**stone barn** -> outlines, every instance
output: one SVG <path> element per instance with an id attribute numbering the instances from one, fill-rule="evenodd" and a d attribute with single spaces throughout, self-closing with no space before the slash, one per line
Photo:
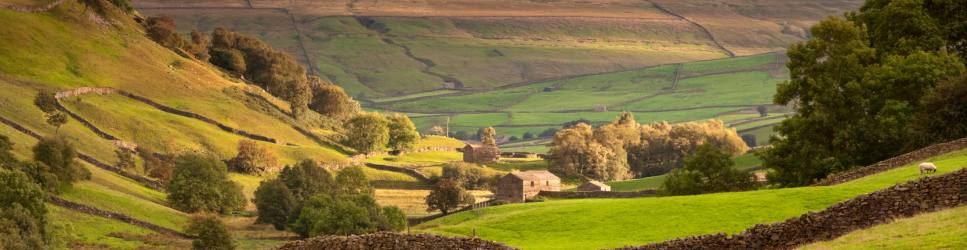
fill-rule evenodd
<path id="1" fill-rule="evenodd" d="M 611 191 L 611 187 L 608 185 L 601 182 L 596 181 L 592 180 L 584 183 L 577 187 L 577 191 L 585 192 L 600 191 Z"/>
<path id="2" fill-rule="evenodd" d="M 467 144 L 462 150 L 463 156 L 463 161 L 470 163 L 490 163 L 497 162 L 500 158 L 500 151 L 496 146 Z"/>
<path id="3" fill-rule="evenodd" d="M 512 203 L 517 203 L 524 202 L 528 199 L 537 195 L 542 191 L 560 191 L 561 182 L 560 178 L 545 170 L 534 171 L 512 172 L 502 177 L 498 182 L 496 192 L 494 199 L 503 200 Z"/>

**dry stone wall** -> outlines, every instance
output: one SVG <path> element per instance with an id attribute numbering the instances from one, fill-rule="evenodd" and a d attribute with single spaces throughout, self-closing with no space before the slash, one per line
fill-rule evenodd
<path id="1" fill-rule="evenodd" d="M 145 221 L 139 220 L 123 214 L 102 210 L 85 205 L 73 202 L 54 196 L 49 196 L 48 199 L 50 203 L 72 210 L 97 216 L 116 220 L 158 232 L 163 234 L 186 238 L 190 237 L 183 233 L 167 228 L 156 225 Z"/>
<path id="2" fill-rule="evenodd" d="M 814 185 L 821 186 L 833 185 L 850 181 L 881 172 L 904 166 L 911 163 L 924 160 L 931 157 L 962 149 L 967 148 L 967 138 L 963 138 L 957 140 L 933 145 L 895 157 L 864 167 L 859 168 L 832 175 Z"/>
<path id="3" fill-rule="evenodd" d="M 480 250 L 497 249 L 501 250 L 508 249 L 515 249 L 498 243 L 477 238 L 468 238 L 448 237 L 426 234 L 412 234 L 390 233 L 383 232 L 373 234 L 346 236 L 323 236 L 297 241 L 290 242 L 276 249 L 279 250 L 314 250 L 318 249 L 337 250 L 399 250 L 422 249 L 449 249 Z"/>
<path id="4" fill-rule="evenodd" d="M 649 249 L 661 250 L 684 249 L 790 249 L 813 242 L 831 240 L 855 230 L 867 228 L 880 224 L 888 223 L 898 218 L 910 217 L 920 213 L 930 212 L 967 204 L 967 168 L 941 176 L 928 177 L 887 188 L 867 195 L 863 195 L 834 205 L 820 212 L 812 212 L 781 222 L 767 225 L 759 224 L 747 229 L 743 232 L 736 235 L 714 234 L 683 238 L 637 247 L 627 247 L 622 249 Z"/>

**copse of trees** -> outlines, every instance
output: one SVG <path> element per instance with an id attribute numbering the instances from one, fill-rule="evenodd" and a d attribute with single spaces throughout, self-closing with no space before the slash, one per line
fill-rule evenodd
<path id="1" fill-rule="evenodd" d="M 354 114 L 358 113 L 360 109 L 359 104 L 355 101 L 340 87 L 316 77 L 310 77 L 310 84 L 313 90 L 313 97 L 309 104 L 309 108 L 319 113 L 340 121 L 350 118 Z"/>
<path id="2" fill-rule="evenodd" d="M 633 176 L 642 177 L 664 174 L 672 169 L 682 166 L 684 157 L 692 153 L 700 145 L 706 143 L 714 143 L 721 146 L 732 155 L 740 155 L 749 149 L 736 133 L 734 129 L 728 128 L 721 121 L 693 122 L 672 125 L 665 122 L 643 125 L 638 124 L 631 113 L 625 112 L 611 123 L 594 128 L 584 123 L 579 123 L 573 127 L 562 130 L 555 134 L 548 155 L 550 170 L 564 176 L 589 178 L 599 180 L 622 180 Z"/>
<path id="3" fill-rule="evenodd" d="M 797 113 L 774 128 L 782 137 L 772 138 L 773 148 L 762 154 L 763 166 L 772 170 L 768 179 L 779 186 L 807 185 L 832 173 L 870 164 L 916 148 L 956 136 L 944 134 L 957 132 L 943 129 L 930 132 L 918 130 L 915 119 L 919 117 L 938 119 L 952 118 L 944 115 L 932 116 L 936 112 L 934 104 L 927 106 L 926 94 L 937 88 L 939 82 L 963 74 L 967 33 L 963 27 L 967 5 L 964 1 L 938 1 L 913 0 L 909 1 L 868 1 L 858 12 L 848 14 L 847 18 L 829 17 L 813 27 L 810 40 L 792 45 L 788 52 L 791 80 L 779 85 L 774 100 L 776 104 L 795 104 Z M 936 124 L 952 124 L 957 121 L 931 120 Z"/>
<path id="4" fill-rule="evenodd" d="M 457 182 L 462 187 L 468 190 L 478 190 L 487 189 L 492 182 L 493 179 L 499 178 L 499 175 L 489 176 L 484 173 L 483 169 L 476 165 L 471 163 L 457 162 L 449 163 L 442 168 L 442 173 L 439 179 L 442 180 L 451 180 Z"/>
<path id="5" fill-rule="evenodd" d="M 405 227 L 406 219 L 402 211 L 394 207 L 379 207 L 373 198 L 373 190 L 361 169 L 357 167 L 344 168 L 334 178 L 329 172 L 310 161 L 304 161 L 295 166 L 286 166 L 279 174 L 277 179 L 262 182 L 255 193 L 255 202 L 258 209 L 257 223 L 270 223 L 278 230 L 288 229 L 304 237 L 308 237 L 324 234 L 358 234 L 379 231 L 400 231 Z"/>
<path id="6" fill-rule="evenodd" d="M 672 195 L 686 195 L 708 193 L 752 190 L 757 186 L 753 174 L 735 169 L 731 154 L 712 143 L 707 143 L 698 147 L 693 154 L 685 158 L 683 167 L 672 170 L 662 185 L 663 192 Z"/>
<path id="7" fill-rule="evenodd" d="M 172 207 L 182 211 L 191 213 L 198 212 L 211 212 L 227 214 L 242 208 L 245 204 L 245 200 L 241 190 L 241 186 L 228 178 L 226 165 L 217 159 L 207 156 L 192 154 L 185 154 L 177 158 L 171 179 L 166 188 L 168 194 L 167 198 Z"/>

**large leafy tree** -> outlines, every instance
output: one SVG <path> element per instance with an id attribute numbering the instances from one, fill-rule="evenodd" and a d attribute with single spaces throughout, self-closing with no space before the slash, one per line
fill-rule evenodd
<path id="1" fill-rule="evenodd" d="M 25 174 L 19 171 L 0 168 L 0 205 L 0 249 L 45 249 L 46 225 L 46 216 L 45 195 L 42 189 Z"/>
<path id="2" fill-rule="evenodd" d="M 187 212 L 210 212 L 229 213 L 241 208 L 246 204 L 241 190 L 241 186 L 228 178 L 226 164 L 212 157 L 190 154 L 181 156 L 177 158 L 171 181 L 167 184 L 168 201 L 175 208 Z"/>
<path id="3" fill-rule="evenodd" d="M 346 137 L 345 144 L 361 153 L 369 153 L 383 150 L 389 141 L 389 131 L 387 119 L 378 113 L 362 113 L 347 121 L 344 125 L 346 132 Z"/>
<path id="4" fill-rule="evenodd" d="M 413 148 L 419 140 L 420 136 L 416 129 L 416 128 L 412 121 L 405 115 L 397 113 L 393 113 L 387 117 L 389 133 L 389 141 L 387 146 L 391 149 L 396 150 L 408 150 Z"/>
<path id="5" fill-rule="evenodd" d="M 686 158 L 683 167 L 672 171 L 662 186 L 665 193 L 676 195 L 681 195 L 748 190 L 755 188 L 756 184 L 751 173 L 732 168 L 734 164 L 730 154 L 716 145 L 709 143 L 698 147 L 694 153 Z"/>
<path id="6" fill-rule="evenodd" d="M 915 145 L 908 126 L 917 110 L 921 109 L 920 98 L 939 81 L 958 75 L 964 70 L 962 61 L 954 54 L 948 53 L 949 48 L 957 49 L 964 41 L 946 33 L 946 23 L 959 23 L 963 20 L 948 20 L 953 16 L 963 16 L 932 8 L 951 8 L 964 12 L 964 4 L 941 1 L 915 0 L 871 0 L 857 13 L 850 14 L 848 20 L 834 17 L 827 18 L 812 28 L 813 37 L 809 41 L 793 45 L 789 51 L 791 80 L 779 85 L 775 99 L 776 104 L 794 104 L 798 114 L 778 125 L 776 131 L 783 136 L 773 139 L 774 148 L 763 153 L 764 165 L 772 170 L 769 180 L 782 186 L 806 185 L 833 172 L 846 170 L 855 166 L 870 164 L 908 150 Z"/>
<path id="7" fill-rule="evenodd" d="M 236 248 L 236 244 L 232 238 L 231 234 L 226 227 L 217 216 L 211 215 L 198 215 L 193 217 L 189 225 L 186 227 L 185 232 L 193 236 L 192 249 L 197 250 L 232 250 Z"/>
<path id="8" fill-rule="evenodd" d="M 443 214 L 447 214 L 452 211 L 458 209 L 462 206 L 475 204 L 474 197 L 464 189 L 459 181 L 451 179 L 440 179 L 432 188 L 430 194 L 426 197 L 427 211 L 431 211 L 440 210 Z"/>

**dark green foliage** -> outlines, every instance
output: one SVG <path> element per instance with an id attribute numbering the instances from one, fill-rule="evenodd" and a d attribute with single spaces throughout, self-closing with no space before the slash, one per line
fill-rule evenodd
<path id="1" fill-rule="evenodd" d="M 9 170 L 0 168 L 0 203 L 0 249 L 45 249 L 46 225 L 46 217 L 45 194 L 37 184 L 32 182 L 28 176 L 18 170 Z"/>
<path id="2" fill-rule="evenodd" d="M 28 171 L 34 178 L 38 178 L 45 187 L 54 187 L 58 191 L 68 188 L 73 182 L 90 178 L 90 172 L 79 165 L 75 161 L 77 154 L 76 150 L 72 144 L 62 137 L 48 137 L 40 141 L 33 148 L 34 160 L 40 164 L 25 164 L 32 169 Z M 52 174 L 56 178 L 50 178 Z M 56 179 L 56 183 L 49 183 L 55 181 Z"/>
<path id="3" fill-rule="evenodd" d="M 55 127 L 58 132 L 59 128 L 68 122 L 68 119 L 66 114 L 59 112 L 53 112 L 55 113 L 50 113 L 47 117 L 46 122 L 50 125 Z"/>
<path id="4" fill-rule="evenodd" d="M 824 20 L 812 28 L 813 37 L 808 41 L 793 46 L 789 49 L 791 80 L 778 86 L 775 103 L 784 105 L 794 103 L 798 114 L 776 126 L 776 131 L 783 136 L 772 139 L 773 148 L 761 154 L 765 167 L 771 169 L 769 181 L 781 186 L 807 185 L 832 173 L 874 163 L 910 150 L 911 142 L 916 141 L 909 125 L 920 108 L 920 98 L 939 81 L 959 74 L 964 71 L 962 60 L 944 49 L 962 41 L 949 41 L 938 24 L 948 22 L 931 15 L 935 10 L 921 8 L 925 1 L 917 0 L 897 1 L 869 1 L 860 13 L 851 14 L 849 21 L 834 17 Z"/>
<path id="5" fill-rule="evenodd" d="M 247 68 L 243 53 L 236 49 L 223 49 L 212 49 L 210 52 L 210 62 L 236 74 L 241 74 L 245 72 Z"/>
<path id="6" fill-rule="evenodd" d="M 750 147 L 756 147 L 757 145 L 757 140 L 755 136 L 751 134 L 743 134 L 742 136 L 741 134 L 741 139 Z"/>
<path id="7" fill-rule="evenodd" d="M 442 214 L 447 214 L 451 211 L 458 209 L 462 206 L 475 204 L 474 197 L 464 189 L 458 181 L 447 179 L 442 179 L 432 186 L 430 194 L 426 197 L 427 211 L 431 211 L 440 210 Z"/>
<path id="8" fill-rule="evenodd" d="M 237 248 L 229 231 L 217 216 L 211 215 L 195 215 L 184 231 L 195 238 L 192 243 L 192 249 L 199 250 L 231 250 Z"/>
<path id="9" fill-rule="evenodd" d="M 9 137 L 4 135 L 0 135 L 0 168 L 12 168 L 20 162 L 16 158 L 11 151 L 13 149 L 14 143 L 10 141 Z"/>
<path id="10" fill-rule="evenodd" d="M 45 113 L 52 113 L 57 111 L 57 101 L 55 97 L 55 93 L 50 91 L 45 90 L 38 93 L 34 100 L 34 105 L 40 109 Z"/>
<path id="11" fill-rule="evenodd" d="M 211 157 L 191 154 L 187 154 L 177 158 L 171 181 L 167 184 L 168 202 L 175 208 L 187 212 L 217 212 L 226 214 L 241 208 L 245 205 L 244 197 L 238 184 L 228 179 L 227 168 L 223 162 Z"/>
<path id="12" fill-rule="evenodd" d="M 279 179 L 283 181 L 287 187 L 298 200 L 303 200 L 318 193 L 327 192 L 332 192 L 336 187 L 335 180 L 329 172 L 319 166 L 313 161 L 309 160 L 305 160 L 296 165 L 291 167 L 287 166 L 279 173 Z"/>
<path id="13" fill-rule="evenodd" d="M 914 147 L 929 145 L 967 137 L 967 73 L 956 78 L 942 81 L 923 96 L 920 101 L 921 106 L 910 125 L 914 135 Z"/>
<path id="14" fill-rule="evenodd" d="M 394 113 L 387 117 L 389 134 L 389 140 L 387 147 L 394 150 L 398 150 L 402 151 L 412 149 L 416 144 L 420 138 L 420 135 L 412 121 L 406 116 L 398 113 Z"/>
<path id="15" fill-rule="evenodd" d="M 286 225 L 290 220 L 290 215 L 295 209 L 297 201 L 292 193 L 280 179 L 263 181 L 255 191 L 255 203 L 257 208 L 258 216 L 256 223 L 263 223 L 272 224 L 276 230 L 284 230 Z"/>
<path id="16" fill-rule="evenodd" d="M 451 133 L 451 137 L 461 140 L 465 140 L 472 139 L 468 132 L 466 131 L 461 130 L 454 133 Z"/>
<path id="17" fill-rule="evenodd" d="M 711 144 L 706 144 L 698 147 L 694 154 L 686 158 L 684 167 L 673 170 L 663 184 L 662 188 L 665 193 L 673 195 L 683 195 L 707 193 L 752 190 L 756 187 L 752 174 L 733 168 L 734 163 L 728 153 Z"/>
<path id="18" fill-rule="evenodd" d="M 515 136 L 511 136 L 509 139 L 509 141 L 519 141 L 520 139 L 519 137 Z"/>
<path id="19" fill-rule="evenodd" d="M 473 164 L 460 162 L 448 163 L 443 167 L 440 179 L 446 179 L 454 181 L 460 184 L 463 188 L 471 190 L 480 189 L 485 189 L 488 185 L 488 180 L 481 168 Z"/>
<path id="20" fill-rule="evenodd" d="M 303 237 L 313 237 L 319 235 L 343 235 L 372 233 L 378 230 L 379 219 L 381 214 L 381 210 L 373 198 L 369 195 L 334 197 L 326 195 L 316 195 L 306 201 L 298 218 L 293 225 L 293 231 Z"/>
<path id="21" fill-rule="evenodd" d="M 533 133 L 529 132 L 525 132 L 522 136 L 522 139 L 526 140 L 531 139 L 533 139 L 535 137 Z"/>
<path id="22" fill-rule="evenodd" d="M 407 228 L 407 219 L 406 215 L 403 210 L 397 207 L 393 206 L 386 206 L 382 208 L 382 215 L 378 222 L 378 226 L 379 230 L 386 231 L 401 231 Z"/>
<path id="23" fill-rule="evenodd" d="M 556 128 L 548 128 L 540 133 L 539 136 L 539 137 L 544 138 L 552 137 L 560 130 Z"/>

